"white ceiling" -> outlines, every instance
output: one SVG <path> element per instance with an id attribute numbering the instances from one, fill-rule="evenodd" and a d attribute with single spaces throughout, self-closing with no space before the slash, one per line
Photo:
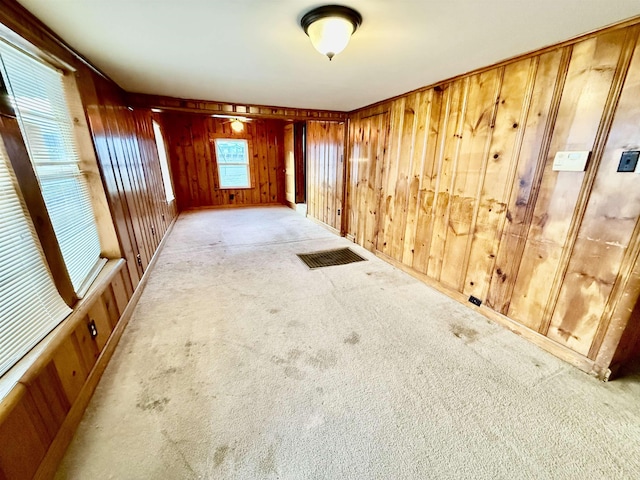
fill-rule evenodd
<path id="1" fill-rule="evenodd" d="M 358 10 L 363 15 L 363 23 L 348 47 L 331 62 L 314 50 L 299 24 L 300 17 L 309 9 L 324 4 L 313 0 L 18 0 L 71 45 L 128 91 L 187 98 L 306 108 L 349 111 L 519 54 L 546 46 L 636 15 L 640 15 L 640 0 L 345 0 L 340 2 Z"/>

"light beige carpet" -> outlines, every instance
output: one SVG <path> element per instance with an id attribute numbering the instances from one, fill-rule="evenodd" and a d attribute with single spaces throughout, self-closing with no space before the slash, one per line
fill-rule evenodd
<path id="1" fill-rule="evenodd" d="M 640 479 L 640 378 L 636 376 L 606 384 L 598 382 L 468 309 L 288 209 L 272 208 L 203 211 L 181 214 L 128 326 L 56 477 L 60 479 L 446 479 Z M 350 246 L 369 261 L 310 271 L 295 254 Z"/>

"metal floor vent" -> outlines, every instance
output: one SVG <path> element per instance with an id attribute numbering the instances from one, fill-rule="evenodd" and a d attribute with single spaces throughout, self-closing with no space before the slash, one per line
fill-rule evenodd
<path id="1" fill-rule="evenodd" d="M 297 254 L 298 257 L 311 269 L 348 264 L 355 262 L 366 261 L 366 260 L 348 248 L 344 248 L 340 249 L 330 250 L 308 253 L 309 254 Z"/>

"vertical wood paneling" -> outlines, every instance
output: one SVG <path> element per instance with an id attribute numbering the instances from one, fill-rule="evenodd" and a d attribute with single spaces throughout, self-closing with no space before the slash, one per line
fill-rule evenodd
<path id="1" fill-rule="evenodd" d="M 466 111 L 469 83 L 469 79 L 465 78 L 454 82 L 448 87 L 447 96 L 447 105 L 443 120 L 444 124 L 440 130 L 444 135 L 441 139 L 440 155 L 441 155 L 439 176 L 434 205 L 434 219 L 427 275 L 435 280 L 440 281 L 445 252 L 447 233 L 449 229 L 451 209 L 451 199 L 456 173 L 458 158 L 460 152 L 459 148 L 462 135 L 463 122 Z"/>
<path id="2" fill-rule="evenodd" d="M 341 230 L 342 207 L 343 203 L 344 153 L 344 144 L 345 126 L 343 122 L 307 121 L 307 215 L 321 222 L 338 231 Z"/>
<path id="3" fill-rule="evenodd" d="M 349 235 L 353 237 L 355 241 L 369 250 L 374 252 L 377 240 L 379 209 L 379 195 L 382 179 L 382 170 L 384 163 L 385 147 L 389 126 L 389 116 L 387 112 L 382 112 L 362 118 L 352 120 L 350 128 L 351 135 L 349 160 L 350 170 L 348 190 L 349 203 L 348 208 L 349 221 L 347 226 Z"/>
<path id="4" fill-rule="evenodd" d="M 439 278 L 441 282 L 457 290 L 461 290 L 468 260 L 468 247 L 473 233 L 471 230 L 476 221 L 478 191 L 481 187 L 485 172 L 487 159 L 499 89 L 502 77 L 502 69 L 496 69 L 470 77 L 465 101 L 466 107 L 463 115 L 460 119 L 461 127 L 460 137 L 455 140 L 458 145 L 459 152 L 453 180 L 452 194 L 449 199 L 450 208 L 449 219 L 446 230 L 442 271 Z"/>
<path id="5" fill-rule="evenodd" d="M 506 216 L 506 211 L 510 187 L 513 185 L 517 164 L 514 160 L 520 152 L 533 90 L 534 81 L 538 65 L 537 59 L 526 59 L 504 67 L 499 95 L 496 100 L 497 111 L 495 120 L 492 126 L 492 133 L 478 200 L 476 221 L 472 231 L 469 254 L 465 256 L 468 262 L 465 272 L 465 278 L 462 291 L 467 295 L 473 295 L 480 299 L 486 297 L 497 250 L 497 245 Z"/>
<path id="6" fill-rule="evenodd" d="M 110 309 L 104 294 L 94 296 L 94 301 L 88 307 L 89 314 L 74 328 L 68 329 L 68 333 L 57 345 L 48 360 L 43 361 L 43 366 L 25 374 L 16 388 L 23 388 L 23 393 L 15 402 L 8 413 L 4 413 L 0 422 L 0 478 L 32 479 L 50 446 L 58 436 L 69 413 L 71 408 L 77 400 L 111 332 Z M 123 279 L 119 271 L 110 282 L 103 286 L 104 292 L 113 291 L 114 283 L 123 285 Z M 86 325 L 91 318 L 98 327 L 98 336 L 92 340 Z M 125 305 L 129 297 L 123 299 Z"/>
<path id="7" fill-rule="evenodd" d="M 238 205 L 279 204 L 285 201 L 284 122 L 279 120 L 254 120 L 245 124 L 245 130 L 238 134 L 232 132 L 228 119 L 214 118 L 209 116 L 182 114 L 162 114 L 160 119 L 169 146 L 168 153 L 172 174 L 174 179 L 177 205 L 180 210 L 213 206 Z M 214 138 L 235 138 L 246 139 L 249 145 L 251 189 L 220 189 L 215 154 Z"/>
<path id="8" fill-rule="evenodd" d="M 418 93 L 417 113 L 414 128 L 414 140 L 411 142 L 415 145 L 412 152 L 411 169 L 408 176 L 408 191 L 406 201 L 406 219 L 404 231 L 402 262 L 408 265 L 413 265 L 416 246 L 416 233 L 418 229 L 419 216 L 425 180 L 424 174 L 426 161 L 432 161 L 432 158 L 427 158 L 430 145 L 430 134 L 434 100 L 434 90 Z"/>
<path id="9" fill-rule="evenodd" d="M 618 275 L 625 252 L 631 240 L 635 225 L 640 215 L 640 187 L 634 175 L 621 175 L 616 171 L 621 151 L 640 148 L 640 97 L 640 49 L 637 49 L 630 67 L 622 66 L 628 80 L 622 90 L 617 109 L 595 178 L 595 182 L 585 205 L 585 210 L 560 291 L 558 302 L 553 315 L 549 336 L 562 343 L 566 342 L 575 350 L 587 356 L 600 321 L 603 311 Z M 572 332 L 571 337 L 562 336 L 560 332 Z M 636 46 L 637 39 L 634 34 L 632 48 Z"/>
<path id="10" fill-rule="evenodd" d="M 556 152 L 566 150 L 592 150 L 608 93 L 612 83 L 625 32 L 614 32 L 582 42 L 574 46 L 549 152 L 546 161 L 543 177 L 514 290 L 508 316 L 535 330 L 539 330 L 548 319 L 546 309 L 554 276 L 557 270 L 567 234 L 570 228 L 585 172 L 557 172 L 552 170 L 553 160 Z M 572 332 L 557 332 L 568 338 Z"/>
<path id="11" fill-rule="evenodd" d="M 622 151 L 640 149 L 640 49 L 637 26 L 607 30 L 571 44 L 453 80 L 433 88 L 424 89 L 350 114 L 348 208 L 347 234 L 357 242 L 394 263 L 426 276 L 421 277 L 461 300 L 473 295 L 484 302 L 480 310 L 497 319 L 504 315 L 517 324 L 527 336 L 595 374 L 606 378 L 611 360 L 632 358 L 640 327 L 629 323 L 637 311 L 638 286 L 632 280 L 640 252 L 640 195 L 636 175 L 616 172 Z M 591 150 L 592 156 L 584 172 L 559 172 L 551 169 L 557 151 Z M 371 163 L 377 119 L 387 114 L 389 133 L 381 145 L 384 154 Z M 614 354 L 618 346 L 627 353 Z"/>
<path id="12" fill-rule="evenodd" d="M 516 163 L 516 175 L 510 187 L 510 193 L 504 217 L 504 224 L 486 298 L 487 305 L 499 313 L 507 314 L 525 244 L 528 227 L 531 221 L 544 166 L 544 159 L 548 154 L 548 148 L 566 75 L 565 74 L 570 56 L 570 49 L 545 54 L 535 59 L 538 63 L 529 112 L 524 130 L 521 149 L 509 160 Z"/>

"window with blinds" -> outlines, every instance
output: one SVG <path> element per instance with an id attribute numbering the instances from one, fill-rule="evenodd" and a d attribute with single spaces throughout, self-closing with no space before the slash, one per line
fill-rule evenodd
<path id="1" fill-rule="evenodd" d="M 20 195 L 2 143 L 0 141 L 0 375 L 2 375 L 64 319 L 71 311 L 59 295 L 47 266 L 32 224 Z"/>
<path id="2" fill-rule="evenodd" d="M 101 249 L 87 181 L 80 167 L 80 159 L 76 149 L 72 122 L 68 110 L 62 73 L 50 66 L 0 41 L 1 72 L 5 80 L 20 126 L 64 260 L 75 291 L 81 297 L 106 261 L 100 258 Z"/>
<path id="3" fill-rule="evenodd" d="M 159 156 L 161 171 L 167 203 L 174 199 L 174 194 L 169 171 L 168 160 L 165 148 L 164 140 L 160 126 L 154 119 L 152 122 L 154 134 Z"/>

